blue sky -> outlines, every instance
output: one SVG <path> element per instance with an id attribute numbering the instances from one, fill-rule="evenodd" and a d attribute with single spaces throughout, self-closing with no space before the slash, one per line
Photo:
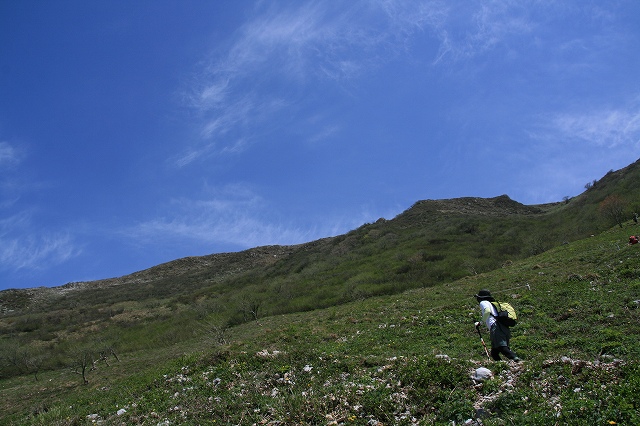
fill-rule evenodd
<path id="1" fill-rule="evenodd" d="M 419 200 L 468 196 L 491 197 L 506 194 L 525 205 L 551 202 L 583 192 L 585 184 L 640 158 L 640 2 L 633 0 L 590 1 L 428 0 L 165 1 L 0 0 L 0 288 L 49 286 L 119 276 L 182 257 L 234 251 L 262 245 L 300 243 L 343 233 L 384 216 L 389 220 Z"/>

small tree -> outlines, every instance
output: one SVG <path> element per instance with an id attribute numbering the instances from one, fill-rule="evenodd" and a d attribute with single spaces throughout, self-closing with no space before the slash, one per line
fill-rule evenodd
<path id="1" fill-rule="evenodd" d="M 239 297 L 238 304 L 238 311 L 242 314 L 244 322 L 252 320 L 258 321 L 262 305 L 262 301 L 259 297 L 251 295 L 244 294 Z"/>
<path id="2" fill-rule="evenodd" d="M 38 380 L 38 375 L 42 367 L 44 360 L 44 356 L 41 352 L 27 346 L 22 346 L 13 342 L 3 342 L 3 345 L 0 351 L 0 360 L 14 371 L 14 374 L 32 374 L 37 382 Z"/>
<path id="3" fill-rule="evenodd" d="M 604 217 L 611 220 L 617 224 L 622 228 L 624 220 L 624 213 L 627 203 L 620 197 L 616 195 L 610 195 L 601 202 L 598 207 L 598 212 Z"/>
<path id="4" fill-rule="evenodd" d="M 548 240 L 544 235 L 533 235 L 527 240 L 529 253 L 532 255 L 537 255 L 542 253 L 546 251 L 549 245 Z"/>
<path id="5" fill-rule="evenodd" d="M 224 318 L 221 316 L 216 316 L 218 317 L 207 320 L 202 323 L 203 330 L 204 330 L 207 336 L 208 341 L 216 345 L 227 344 L 227 339 L 226 334 L 230 327 L 229 320 Z"/>
<path id="6" fill-rule="evenodd" d="M 93 351 L 89 349 L 78 349 L 78 351 L 74 354 L 73 359 L 74 373 L 81 375 L 85 385 L 89 383 L 87 376 L 87 369 L 93 369 L 95 363 L 93 358 L 94 356 Z"/>

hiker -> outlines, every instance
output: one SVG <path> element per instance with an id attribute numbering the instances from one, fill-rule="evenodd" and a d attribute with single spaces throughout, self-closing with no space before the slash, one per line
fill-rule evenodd
<path id="1" fill-rule="evenodd" d="M 631 235 L 629 238 L 628 246 L 629 245 L 631 245 L 638 244 L 639 240 L 639 237 L 634 235 Z"/>
<path id="2" fill-rule="evenodd" d="M 479 303 L 482 318 L 490 332 L 491 348 L 491 356 L 496 362 L 501 360 L 500 354 L 502 354 L 507 358 L 514 361 L 519 362 L 520 358 L 510 349 L 509 342 L 511 335 L 509 327 L 498 322 L 496 318 L 498 314 L 496 307 L 491 302 L 496 301 L 488 290 L 482 289 L 474 296 Z M 479 326 L 480 322 L 476 322 L 476 328 Z"/>

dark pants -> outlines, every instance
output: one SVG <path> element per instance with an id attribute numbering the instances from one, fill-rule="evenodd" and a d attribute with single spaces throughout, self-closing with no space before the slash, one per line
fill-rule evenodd
<path id="1" fill-rule="evenodd" d="M 500 354 L 503 354 L 507 358 L 513 360 L 517 360 L 518 358 L 514 352 L 509 348 L 509 342 L 511 335 L 509 328 L 497 322 L 491 327 L 490 333 L 491 341 L 491 356 L 496 361 L 501 361 Z"/>

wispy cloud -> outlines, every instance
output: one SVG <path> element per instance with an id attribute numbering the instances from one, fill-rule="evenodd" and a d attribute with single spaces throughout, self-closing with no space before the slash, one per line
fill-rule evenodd
<path id="1" fill-rule="evenodd" d="M 395 0 L 355 1 L 347 6 L 326 1 L 310 2 L 285 6 L 260 3 L 254 16 L 240 28 L 224 50 L 217 53 L 192 81 L 185 98 L 200 120 L 199 139 L 190 145 L 185 152 L 175 159 L 175 164 L 182 168 L 197 160 L 226 152 L 239 152 L 225 148 L 242 139 L 244 148 L 257 138 L 255 129 L 260 125 L 268 124 L 273 127 L 285 125 L 291 114 L 288 107 L 299 104 L 307 89 L 323 82 L 344 82 L 371 71 L 399 54 L 406 54 L 408 41 L 414 34 L 440 23 L 446 10 L 441 1 L 409 2 Z M 329 128 L 336 130 L 339 125 L 329 124 Z"/>
<path id="2" fill-rule="evenodd" d="M 307 231 L 273 224 L 273 218 L 269 218 L 264 200 L 247 187 L 235 184 L 219 189 L 208 191 L 208 196 L 196 200 L 183 198 L 174 200 L 167 209 L 168 213 L 165 217 L 148 221 L 126 231 L 127 235 L 138 240 L 159 240 L 194 241 L 206 244 L 232 244 L 243 248 L 271 244 L 293 244 L 302 242 L 311 237 Z"/>
<path id="3" fill-rule="evenodd" d="M 11 144 L 5 141 L 0 141 L 0 171 L 9 167 L 17 165 L 21 160 L 23 155 L 21 151 Z"/>
<path id="4" fill-rule="evenodd" d="M 0 220 L 0 268 L 4 270 L 39 269 L 43 270 L 66 261 L 79 255 L 80 251 L 75 245 L 72 238 L 68 233 L 60 232 L 56 233 L 46 232 L 38 232 L 33 229 L 31 214 L 23 212 Z"/>
<path id="5" fill-rule="evenodd" d="M 4 140 L 0 145 L 0 186 L 0 270 L 9 271 L 43 269 L 62 263 L 79 254 L 80 250 L 76 247 L 70 234 L 66 232 L 44 231 L 34 226 L 33 215 L 33 209 L 19 207 L 19 201 L 25 191 L 31 191 L 35 188 L 41 188 L 42 184 L 27 182 L 20 178 L 21 166 L 26 151 Z"/>
<path id="6" fill-rule="evenodd" d="M 625 108 L 606 108 L 584 112 L 561 113 L 550 119 L 549 128 L 557 133 L 557 140 L 566 139 L 582 141 L 592 145 L 612 148 L 624 145 L 640 148 L 640 105 L 636 104 Z"/>
<path id="7" fill-rule="evenodd" d="M 0 142 L 0 209 L 7 208 L 14 204 L 19 197 L 16 189 L 20 186 L 15 179 L 15 174 L 16 166 L 21 162 L 22 153 L 11 144 L 3 141 L 4 142 Z"/>
<path id="8" fill-rule="evenodd" d="M 536 46 L 540 49 L 555 49 L 559 52 L 571 43 L 577 46 L 587 41 L 567 39 L 563 46 L 546 46 L 542 28 L 549 29 L 550 22 L 559 22 L 558 16 L 576 12 L 558 2 L 521 1 L 455 2 L 440 0 L 407 1 L 401 0 L 352 1 L 348 6 L 329 1 L 318 1 L 283 5 L 269 2 L 258 2 L 254 15 L 241 26 L 223 48 L 217 47 L 215 55 L 199 71 L 185 91 L 187 102 L 199 118 L 199 135 L 174 162 L 181 168 L 203 158 L 238 151 L 225 149 L 243 139 L 243 148 L 260 139 L 256 128 L 267 123 L 274 128 L 287 125 L 292 116 L 291 107 L 297 106 L 314 87 L 327 83 L 339 90 L 348 82 L 357 82 L 357 78 L 374 71 L 399 55 L 409 55 L 437 66 L 444 63 L 454 64 L 500 48 L 507 54 Z M 413 49 L 416 37 L 433 39 L 433 51 L 416 53 Z M 339 128 L 339 123 L 328 123 L 328 127 Z"/>
<path id="9" fill-rule="evenodd" d="M 626 43 L 622 31 L 615 26 L 615 18 L 612 12 L 594 4 L 574 4 L 570 2 L 527 0 L 491 0 L 475 3 L 463 2 L 446 2 L 439 6 L 440 13 L 432 14 L 426 25 L 438 38 L 440 45 L 438 54 L 434 62 L 438 64 L 473 59 L 491 51 L 500 50 L 502 57 L 520 56 L 532 50 L 543 52 L 551 63 L 565 58 L 564 66 L 570 64 L 578 58 L 587 57 L 589 65 L 597 65 L 601 58 L 596 55 L 585 55 L 585 51 L 605 52 L 618 43 Z M 588 16 L 593 29 L 585 38 L 585 32 L 574 32 L 567 23 L 575 20 L 576 16 Z M 577 65 L 587 65 L 581 62 Z"/>
<path id="10" fill-rule="evenodd" d="M 284 245 L 298 244 L 346 232 L 364 223 L 379 218 L 372 212 L 367 209 L 355 214 L 331 218 L 329 214 L 324 214 L 316 223 L 311 216 L 298 221 L 281 219 L 264 199 L 247 186 L 236 184 L 217 189 L 208 189 L 201 199 L 174 199 L 166 209 L 167 213 L 164 217 L 147 221 L 127 229 L 122 233 L 131 241 L 144 244 L 150 241 L 156 243 L 160 241 L 176 243 L 176 245 L 196 243 L 211 247 L 222 245 L 235 246 L 242 249 L 273 244 Z"/>
<path id="11" fill-rule="evenodd" d="M 565 111 L 542 115 L 532 122 L 528 136 L 531 142 L 527 147 L 523 162 L 532 161 L 532 165 L 524 169 L 520 179 L 523 183 L 521 188 L 529 188 L 525 196 L 534 202 L 544 202 L 578 194 L 583 190 L 585 184 L 601 177 L 615 165 L 624 166 L 636 159 L 640 152 L 640 102 L 636 101 L 624 103 L 618 107 L 593 107 L 589 105 L 575 106 Z"/>
<path id="12" fill-rule="evenodd" d="M 507 43 L 514 37 L 529 34 L 536 25 L 535 20 L 531 16 L 531 11 L 537 9 L 536 5 L 529 2 L 497 1 L 490 1 L 475 5 L 464 2 L 447 2 L 446 13 L 442 12 L 430 21 L 430 27 L 440 41 L 439 52 L 434 62 L 455 61 L 474 57 L 484 53 L 502 43 Z"/>
<path id="13" fill-rule="evenodd" d="M 329 125 L 320 129 L 317 133 L 310 135 L 308 142 L 312 144 L 316 144 L 324 140 L 329 138 L 340 131 L 340 127 L 336 125 Z"/>

